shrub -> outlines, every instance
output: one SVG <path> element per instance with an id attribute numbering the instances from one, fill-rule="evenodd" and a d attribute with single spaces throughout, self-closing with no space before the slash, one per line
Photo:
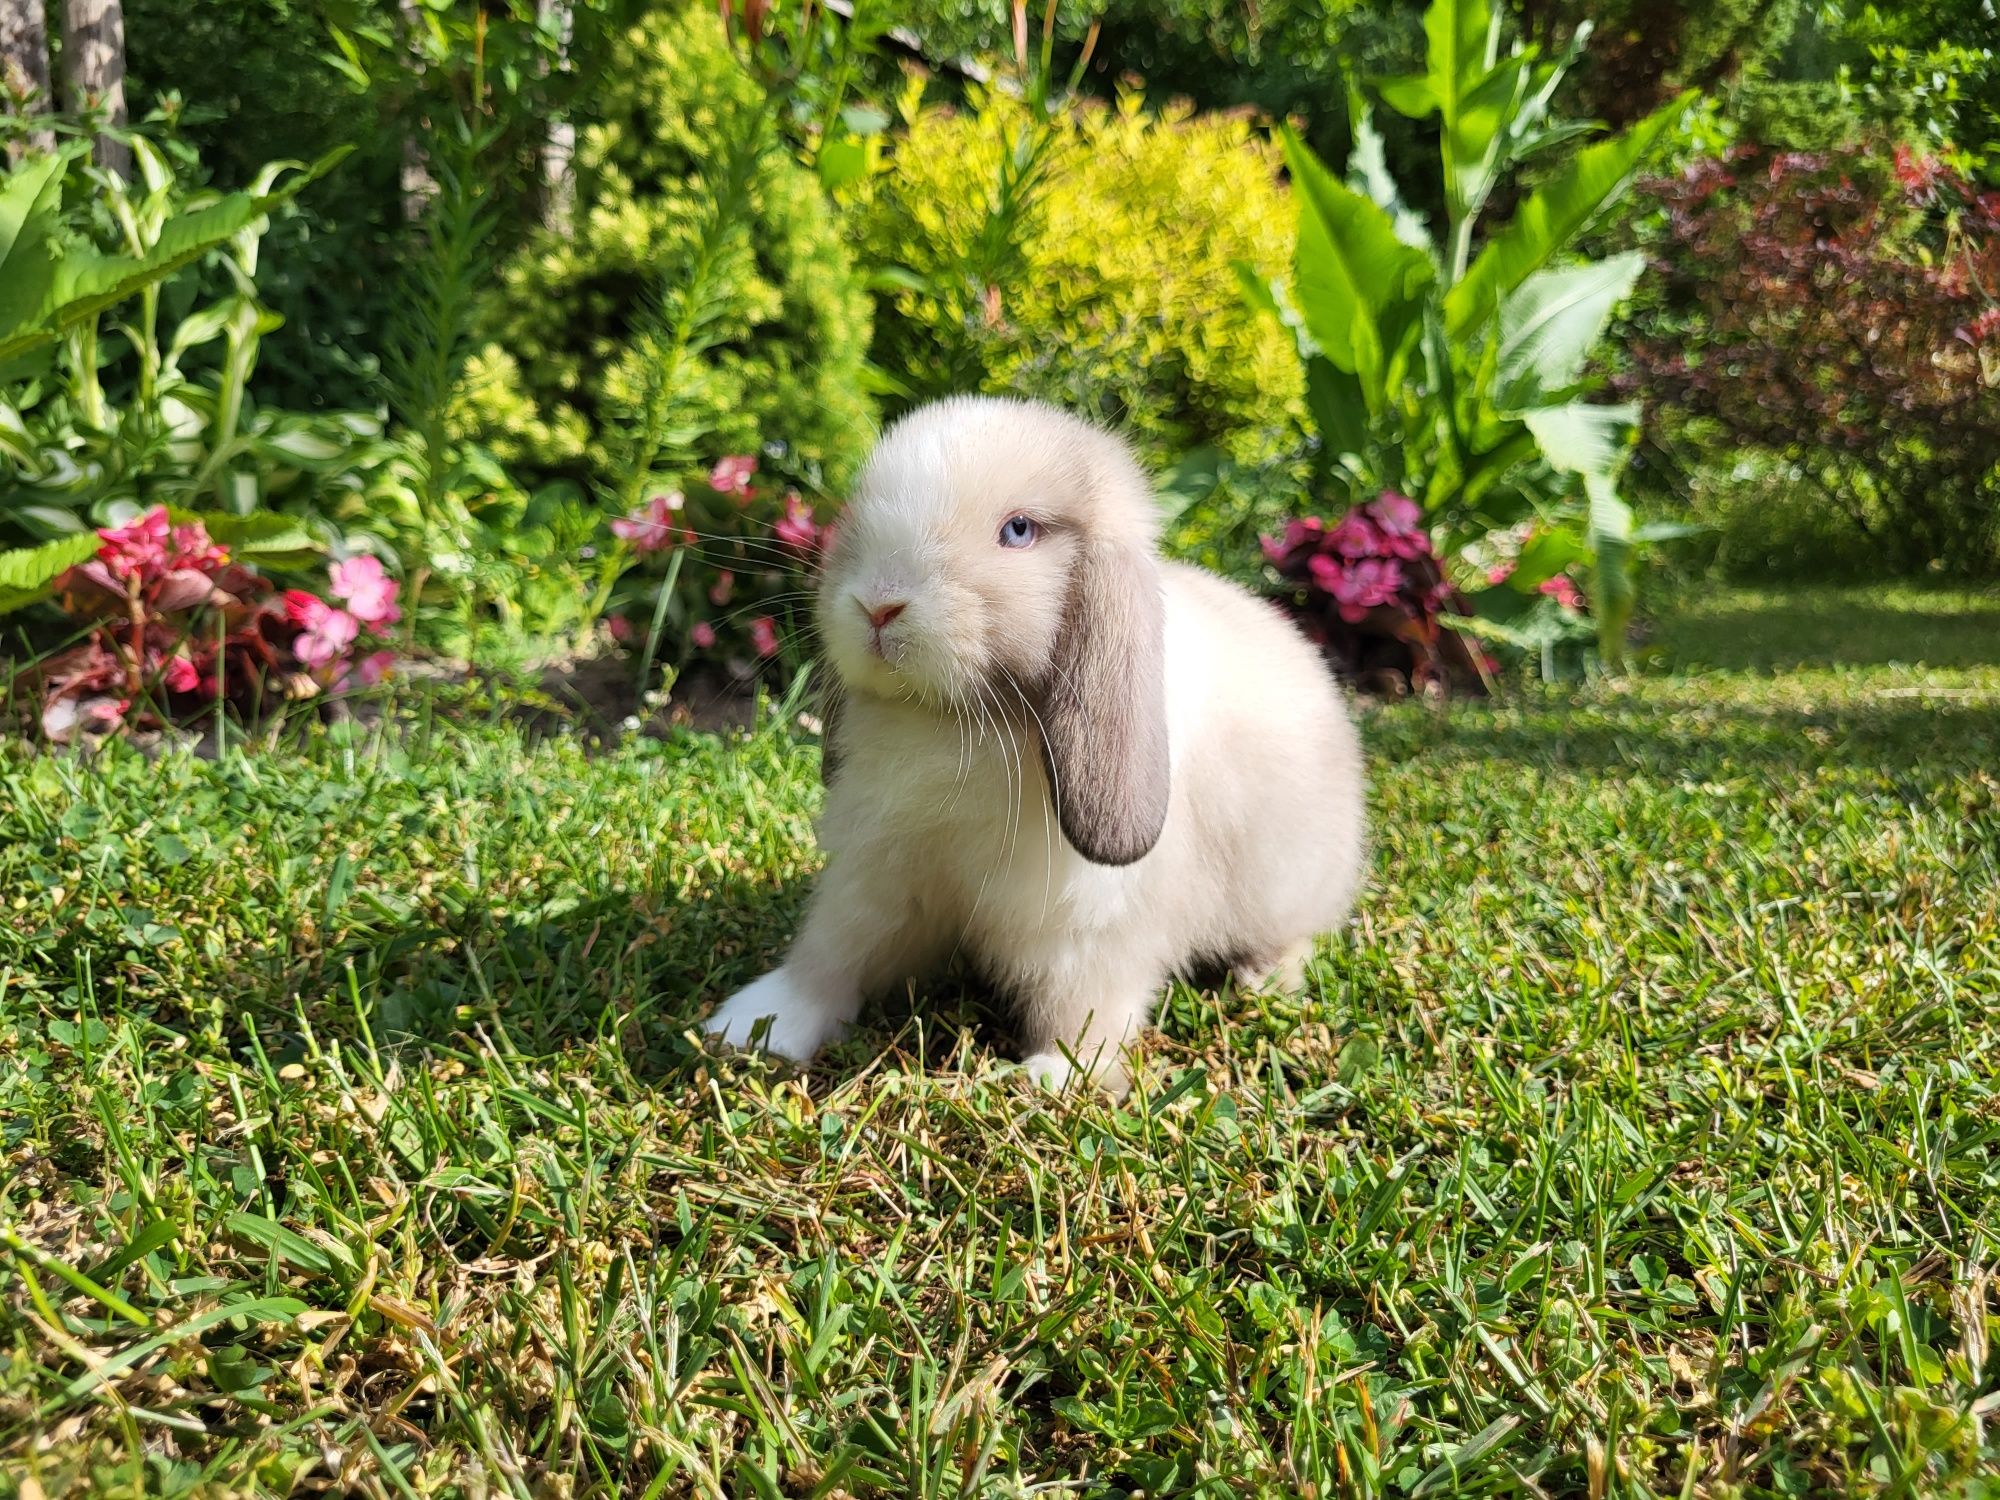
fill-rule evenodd
<path id="1" fill-rule="evenodd" d="M 1967 570 L 1994 560 L 2000 426 L 2000 193 L 1978 191 L 1938 160 L 1909 150 L 1857 146 L 1813 153 L 1744 147 L 1691 163 L 1681 175 L 1651 184 L 1667 210 L 1655 252 L 1659 288 L 1632 344 L 1633 369 L 1622 379 L 1653 408 L 1666 451 L 1691 448 L 1690 469 L 1715 450 L 1767 455 L 1789 470 L 1779 478 L 1816 489 L 1829 516 L 1844 519 L 1872 547 L 1878 568 L 1918 569 L 1935 562 Z"/>
<path id="2" fill-rule="evenodd" d="M 916 397 L 972 387 L 1041 396 L 1122 427 L 1157 454 L 1211 443 L 1240 456 L 1269 449 L 1289 422 L 1301 387 L 1283 335 L 1245 310 L 1233 262 L 1275 271 L 1288 250 L 1296 215 L 1278 180 L 1277 161 L 1239 118 L 1193 117 L 1184 109 L 1148 117 L 1135 97 L 1055 115 L 1041 183 L 1014 224 L 1009 270 L 990 283 L 980 274 L 982 237 L 992 234 L 1003 164 L 1028 118 L 1027 105 L 990 91 L 971 113 L 920 112 L 857 210 L 856 234 L 864 262 L 908 272 L 877 309 L 876 359 Z"/>
<path id="3" fill-rule="evenodd" d="M 499 289 L 484 312 L 487 346 L 476 361 L 458 419 L 461 431 L 509 465 L 542 478 L 554 473 L 623 489 L 611 430 L 623 414 L 650 401 L 663 368 L 673 375 L 668 425 L 679 450 L 756 451 L 770 433 L 784 433 L 796 462 L 842 482 L 870 440 L 872 413 L 862 377 L 869 331 L 868 299 L 815 176 L 788 159 L 760 118 L 767 96 L 734 60 L 715 13 L 704 7 L 655 14 L 615 39 L 576 149 L 577 209 L 573 224 L 539 232 L 501 265 Z M 698 275 L 697 259 L 727 250 L 728 277 L 712 279 L 701 358 L 680 359 L 652 309 Z M 713 213 L 746 141 L 764 141 L 747 164 L 746 222 L 717 237 Z"/>

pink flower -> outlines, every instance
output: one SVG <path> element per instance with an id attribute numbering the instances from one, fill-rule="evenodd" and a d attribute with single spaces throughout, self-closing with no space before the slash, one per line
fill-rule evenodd
<path id="1" fill-rule="evenodd" d="M 401 619 L 396 582 L 387 576 L 380 561 L 375 557 L 363 555 L 333 563 L 329 571 L 331 592 L 361 624 L 376 631 Z"/>
<path id="2" fill-rule="evenodd" d="M 117 579 L 152 578 L 167 570 L 170 522 L 165 506 L 157 506 L 124 527 L 100 529 L 99 534 L 101 544 L 97 556 Z"/>
<path id="3" fill-rule="evenodd" d="M 1422 511 L 1415 502 L 1396 492 L 1386 490 L 1364 508 L 1381 537 L 1384 550 L 1392 556 L 1407 559 L 1430 555 L 1432 550 L 1429 536 L 1422 524 Z"/>
<path id="4" fill-rule="evenodd" d="M 1401 565 L 1393 559 L 1366 558 L 1344 562 L 1319 554 L 1310 560 L 1309 569 L 1313 582 L 1333 598 L 1344 621 L 1351 624 L 1360 622 L 1372 608 L 1394 602 L 1404 582 Z"/>
<path id="5" fill-rule="evenodd" d="M 1345 558 L 1361 558 L 1374 556 L 1384 550 L 1384 539 L 1372 522 L 1358 507 L 1347 512 L 1325 538 L 1325 547 Z"/>
<path id="6" fill-rule="evenodd" d="M 362 659 L 356 670 L 361 684 L 365 687 L 375 686 L 387 677 L 393 668 L 395 658 L 392 652 L 384 650 L 375 652 Z"/>
<path id="7" fill-rule="evenodd" d="M 229 562 L 229 556 L 226 550 L 213 542 L 202 523 L 195 521 L 172 528 L 173 561 L 177 567 L 195 569 L 211 575 Z"/>
<path id="8" fill-rule="evenodd" d="M 732 597 L 735 578 L 731 570 L 721 570 L 708 591 L 708 596 L 712 604 L 719 608 L 727 605 Z"/>
<path id="9" fill-rule="evenodd" d="M 767 658 L 775 655 L 779 649 L 779 637 L 775 621 L 768 615 L 758 617 L 751 622 L 750 632 L 753 645 L 759 655 Z"/>
<path id="10" fill-rule="evenodd" d="M 628 617 L 620 613 L 614 613 L 606 618 L 607 628 L 614 642 L 622 645 L 630 643 L 636 637 L 636 628 Z"/>
<path id="11" fill-rule="evenodd" d="M 348 611 L 332 607 L 316 596 L 300 590 L 290 590 L 283 596 L 288 620 L 301 630 L 292 645 L 293 653 L 303 665 L 315 670 L 330 664 L 350 648 L 359 634 L 359 621 Z"/>
<path id="12" fill-rule="evenodd" d="M 773 534 L 781 545 L 802 556 L 809 556 L 819 549 L 821 537 L 812 509 L 794 490 L 786 494 L 784 515 L 773 525 Z"/>
<path id="13" fill-rule="evenodd" d="M 1498 563 L 1486 571 L 1486 580 L 1489 586 L 1498 586 L 1503 584 L 1513 575 L 1516 565 L 1513 561 Z"/>
<path id="14" fill-rule="evenodd" d="M 715 645 L 717 637 L 713 627 L 708 621 L 697 621 L 690 630 L 690 639 L 696 648 L 706 650 L 711 648 Z M 775 650 L 775 633 L 773 632 L 773 650 Z"/>
<path id="15" fill-rule="evenodd" d="M 1260 536 L 1260 544 L 1267 558 L 1275 564 L 1282 566 L 1292 559 L 1300 549 L 1309 545 L 1316 546 L 1325 532 L 1324 523 L 1316 517 L 1288 520 L 1282 540 L 1277 540 L 1267 536 Z"/>
<path id="16" fill-rule="evenodd" d="M 179 694 L 193 692 L 199 687 L 201 680 L 200 673 L 194 661 L 184 654 L 177 654 L 166 663 L 163 681 L 168 691 Z"/>
<path id="17" fill-rule="evenodd" d="M 719 494 L 730 494 L 747 497 L 750 492 L 751 480 L 757 469 L 756 459 L 750 455 L 738 455 L 721 458 L 710 471 L 709 486 Z"/>
<path id="18" fill-rule="evenodd" d="M 674 513 L 682 509 L 685 502 L 680 491 L 652 496 L 630 515 L 612 520 L 610 527 L 614 535 L 628 542 L 641 554 L 658 552 L 694 539 L 692 531 L 683 524 L 677 526 L 673 520 Z"/>
<path id="19" fill-rule="evenodd" d="M 1538 592 L 1555 599 L 1559 606 L 1568 610 L 1580 610 L 1584 603 L 1582 595 L 1576 584 L 1567 575 L 1557 574 L 1543 581 L 1538 587 Z"/>

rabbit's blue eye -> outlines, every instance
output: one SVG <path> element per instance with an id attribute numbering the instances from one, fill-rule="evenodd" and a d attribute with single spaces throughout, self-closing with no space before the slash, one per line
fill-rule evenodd
<path id="1" fill-rule="evenodd" d="M 1016 514 L 1004 522 L 1000 530 L 998 539 L 1001 546 L 1011 548 L 1025 548 L 1031 546 L 1039 536 L 1039 526 L 1031 517 Z"/>

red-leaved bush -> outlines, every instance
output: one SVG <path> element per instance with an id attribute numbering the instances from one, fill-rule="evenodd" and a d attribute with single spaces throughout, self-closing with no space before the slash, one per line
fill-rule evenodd
<path id="1" fill-rule="evenodd" d="M 1346 676 L 1363 686 L 1393 694 L 1455 685 L 1481 691 L 1491 667 L 1484 654 L 1443 623 L 1443 615 L 1469 616 L 1471 610 L 1444 575 L 1417 505 L 1400 494 L 1387 490 L 1375 500 L 1351 509 L 1331 527 L 1318 517 L 1290 520 L 1282 538 L 1261 537 L 1264 554 L 1289 588 L 1281 601 Z"/>
<path id="2" fill-rule="evenodd" d="M 1663 415 L 1704 419 L 1703 446 L 1761 450 L 1789 460 L 1875 542 L 1886 566 L 1920 566 L 1938 558 L 1972 564 L 1991 543 L 1996 465 L 2000 465 L 2000 192 L 1978 190 L 1939 160 L 1899 146 L 1800 152 L 1741 146 L 1647 185 L 1666 210 L 1664 236 L 1653 248 L 1662 307 L 1631 347 L 1633 367 L 1619 378 L 1627 391 L 1645 397 L 1651 426 Z"/>
<path id="3" fill-rule="evenodd" d="M 299 699 L 381 680 L 393 659 L 374 637 L 400 618 L 396 586 L 375 558 L 361 556 L 332 564 L 327 598 L 300 589 L 279 593 L 269 579 L 231 559 L 199 522 L 174 525 L 164 507 L 157 507 L 124 526 L 101 530 L 98 554 L 57 579 L 56 600 L 69 615 L 91 625 L 85 640 L 40 664 L 31 675 L 41 694 L 40 723 L 49 740 L 60 743 L 128 728 L 158 729 L 168 722 L 198 715 L 225 700 L 245 718 L 257 716 L 276 698 Z"/>

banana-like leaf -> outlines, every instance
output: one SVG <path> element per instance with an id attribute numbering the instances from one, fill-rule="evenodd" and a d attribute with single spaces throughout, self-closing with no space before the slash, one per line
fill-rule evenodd
<path id="1" fill-rule="evenodd" d="M 1608 665 L 1615 667 L 1622 661 L 1626 628 L 1633 610 L 1636 592 L 1632 571 L 1634 556 L 1634 519 L 1630 506 L 1618 496 L 1612 476 L 1605 474 L 1586 474 L 1587 528 L 1595 558 L 1591 607 L 1598 626 L 1600 654 Z"/>
<path id="2" fill-rule="evenodd" d="M 1425 80 L 1440 116 L 1442 161 L 1448 203 L 1454 224 L 1473 215 L 1484 194 L 1481 184 L 1490 185 L 1514 91 L 1512 79 L 1501 79 L 1497 67 L 1499 17 L 1489 0 L 1433 0 L 1425 14 L 1426 49 Z"/>
<path id="3" fill-rule="evenodd" d="M 1650 116 L 1620 136 L 1580 149 L 1560 171 L 1523 203 L 1507 226 L 1491 239 L 1445 298 L 1447 329 L 1456 337 L 1492 315 L 1502 297 L 1561 254 L 1575 238 L 1627 189 L 1639 165 L 1688 104 L 1691 92 Z"/>
<path id="4" fill-rule="evenodd" d="M 55 272 L 37 308 L 22 324 L 0 326 L 0 360 L 8 359 L 53 340 L 145 287 L 163 280 L 233 238 L 337 164 L 354 148 L 342 145 L 281 185 L 261 193 L 239 192 L 174 218 L 163 227 L 156 243 L 142 256 L 108 255 L 95 250 L 70 252 L 55 264 Z"/>
<path id="5" fill-rule="evenodd" d="M 1307 403 L 1322 442 L 1323 456 L 1329 460 L 1365 453 L 1366 449 L 1368 411 L 1358 376 L 1339 369 L 1324 357 L 1316 355 L 1306 362 L 1306 391 Z"/>
<path id="6" fill-rule="evenodd" d="M 1642 253 L 1629 252 L 1587 264 L 1538 272 L 1501 300 L 1494 404 L 1504 411 L 1517 411 L 1557 401 L 1576 384 L 1614 309 L 1627 295 L 1645 265 Z"/>
<path id="7" fill-rule="evenodd" d="M 1610 476 L 1619 468 L 1625 458 L 1628 437 L 1637 424 L 1641 411 L 1636 403 L 1605 405 L 1577 401 L 1559 406 L 1539 408 L 1522 413 L 1520 417 L 1534 435 L 1545 460 L 1556 470 L 1588 476 Z"/>
<path id="8" fill-rule="evenodd" d="M 100 540 L 94 532 L 81 532 L 34 547 L 0 552 L 0 614 L 23 608 L 47 596 L 55 579 L 68 569 L 90 559 L 99 550 Z"/>
<path id="9" fill-rule="evenodd" d="M 1282 135 L 1286 159 L 1301 205 L 1296 261 L 1295 291 L 1305 326 L 1320 350 L 1338 368 L 1358 377 L 1371 410 L 1383 404 L 1382 375 L 1387 358 L 1413 330 L 1419 308 L 1415 295 L 1434 273 L 1429 256 L 1399 240 L 1389 216 L 1372 201 L 1342 184 L 1289 128 Z"/>

